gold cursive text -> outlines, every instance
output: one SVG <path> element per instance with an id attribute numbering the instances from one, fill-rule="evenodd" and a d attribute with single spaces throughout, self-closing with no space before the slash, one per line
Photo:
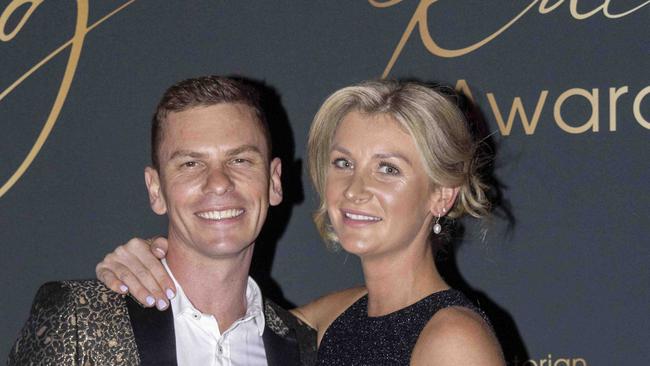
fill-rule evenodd
<path id="1" fill-rule="evenodd" d="M 30 76 L 67 48 L 70 47 L 70 54 L 65 68 L 64 75 L 52 107 L 43 127 L 34 144 L 22 162 L 6 182 L 0 188 L 0 197 L 10 190 L 22 176 L 32 163 L 49 136 L 58 118 L 66 99 L 75 74 L 83 46 L 86 34 L 105 21 L 122 10 L 136 0 L 130 0 L 103 17 L 88 27 L 88 15 L 89 9 L 88 0 L 76 0 L 77 14 L 74 34 L 71 39 L 67 41 L 37 63 L 8 87 L 0 93 L 0 102 Z M 0 41 L 6 42 L 11 41 L 27 22 L 29 18 L 44 0 L 13 0 L 5 9 L 0 16 Z M 7 21 L 16 10 L 27 3 L 29 7 L 13 30 L 7 31 Z"/>
<path id="2" fill-rule="evenodd" d="M 430 53 L 437 56 L 450 58 L 462 56 L 478 49 L 492 41 L 512 26 L 523 16 L 537 5 L 539 14 L 547 14 L 553 11 L 563 4 L 566 0 L 533 0 L 519 13 L 493 33 L 471 45 L 455 49 L 448 49 L 440 47 L 430 34 L 427 20 L 429 8 L 439 0 L 421 0 L 408 24 L 381 77 L 386 79 L 400 55 L 406 43 L 417 26 L 419 31 L 420 39 Z M 577 20 L 584 20 L 600 12 L 607 18 L 614 19 L 623 17 L 635 12 L 650 3 L 648 0 L 633 8 L 621 13 L 611 13 L 609 9 L 610 0 L 606 0 L 600 5 L 589 11 L 582 13 L 578 10 L 578 0 L 569 0 L 569 10 L 572 17 Z M 398 4 L 404 0 L 369 0 L 370 4 L 377 8 L 387 8 Z"/>

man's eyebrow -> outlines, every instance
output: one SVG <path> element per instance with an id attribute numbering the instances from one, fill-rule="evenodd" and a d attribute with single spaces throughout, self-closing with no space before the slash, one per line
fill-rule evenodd
<path id="1" fill-rule="evenodd" d="M 230 150 L 225 153 L 229 156 L 235 156 L 244 153 L 250 152 L 262 155 L 261 151 L 257 146 L 253 145 L 243 145 L 236 148 Z"/>
<path id="2" fill-rule="evenodd" d="M 191 158 L 200 158 L 205 156 L 205 154 L 199 152 L 188 150 L 178 150 L 171 154 L 170 160 L 174 160 L 174 159 L 190 157 Z"/>
<path id="3" fill-rule="evenodd" d="M 253 145 L 243 145 L 232 149 L 225 152 L 227 156 L 233 156 L 248 152 L 256 153 L 257 154 L 262 155 L 261 150 L 257 146 Z M 208 155 L 205 153 L 189 150 L 178 150 L 173 152 L 170 158 L 170 160 L 181 158 L 202 158 Z"/>

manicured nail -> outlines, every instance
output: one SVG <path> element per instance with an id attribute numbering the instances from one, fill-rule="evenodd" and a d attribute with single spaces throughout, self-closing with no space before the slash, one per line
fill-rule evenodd
<path id="1" fill-rule="evenodd" d="M 120 285 L 119 289 L 121 292 L 122 293 L 126 293 L 128 292 L 128 288 L 127 286 L 122 284 L 123 285 Z"/>
<path id="2" fill-rule="evenodd" d="M 167 289 L 165 292 L 168 299 L 172 300 L 175 296 L 174 292 L 171 289 Z"/>
<path id="3" fill-rule="evenodd" d="M 149 295 L 145 300 L 146 300 L 147 305 L 152 306 L 155 304 L 155 298 L 154 300 L 153 296 Z"/>
<path id="4" fill-rule="evenodd" d="M 157 302 L 156 306 L 158 309 L 159 310 L 164 310 L 166 309 L 168 305 L 167 304 L 164 300 L 160 299 Z"/>
<path id="5" fill-rule="evenodd" d="M 165 252 L 161 249 L 159 248 L 155 248 L 155 251 L 160 254 L 160 255 L 164 257 L 165 256 Z"/>

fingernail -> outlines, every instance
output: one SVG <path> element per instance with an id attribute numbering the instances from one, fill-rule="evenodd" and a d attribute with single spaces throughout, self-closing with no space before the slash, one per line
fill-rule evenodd
<path id="1" fill-rule="evenodd" d="M 164 300 L 160 299 L 157 302 L 156 306 L 158 309 L 159 310 L 165 310 L 167 308 L 167 304 Z"/>
<path id="2" fill-rule="evenodd" d="M 161 249 L 159 248 L 155 248 L 155 251 L 160 254 L 160 255 L 164 257 L 165 256 L 165 252 Z"/>
<path id="3" fill-rule="evenodd" d="M 119 289 L 121 292 L 122 293 L 126 293 L 128 292 L 128 288 L 127 286 L 122 284 L 123 285 L 120 285 Z"/>
<path id="4" fill-rule="evenodd" d="M 171 298 L 172 300 L 175 296 L 174 292 L 170 289 L 166 289 L 165 293 L 166 293 L 167 298 L 171 300 Z"/>
<path id="5" fill-rule="evenodd" d="M 155 298 L 154 300 L 153 296 L 147 296 L 146 301 L 147 305 L 152 306 L 155 304 Z"/>

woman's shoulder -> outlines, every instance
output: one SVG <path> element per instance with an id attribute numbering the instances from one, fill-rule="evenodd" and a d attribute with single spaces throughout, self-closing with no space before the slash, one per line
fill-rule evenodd
<path id="1" fill-rule="evenodd" d="M 318 331 L 318 337 L 319 343 L 325 331 L 336 318 L 359 299 L 367 293 L 366 287 L 355 287 L 328 294 L 298 308 L 291 310 L 293 314 Z"/>
<path id="2" fill-rule="evenodd" d="M 458 306 L 452 306 L 440 310 L 431 318 L 421 333 L 412 354 L 412 365 L 456 365 L 499 366 L 506 365 L 498 342 L 490 326 L 480 314 L 469 308 Z"/>

